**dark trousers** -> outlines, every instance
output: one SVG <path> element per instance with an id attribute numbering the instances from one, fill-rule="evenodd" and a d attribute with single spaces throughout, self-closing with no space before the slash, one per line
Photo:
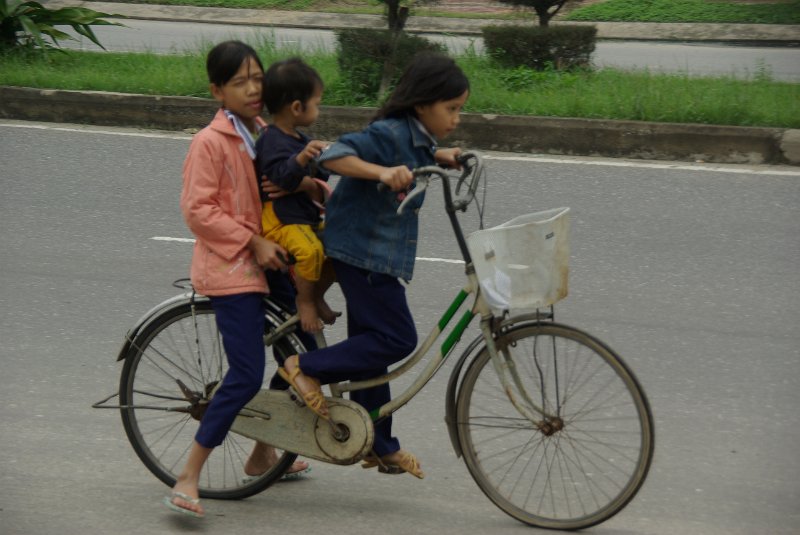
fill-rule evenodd
<path id="1" fill-rule="evenodd" d="M 346 300 L 348 337 L 343 341 L 331 346 L 306 353 L 300 357 L 300 367 L 304 374 L 318 379 L 324 384 L 349 380 L 363 380 L 387 373 L 388 366 L 403 359 L 415 350 L 417 342 L 417 332 L 406 300 L 405 289 L 396 277 L 368 271 L 337 260 L 332 260 L 337 279 Z M 350 398 L 370 411 L 388 402 L 391 398 L 389 385 L 385 384 L 370 389 L 350 392 Z M 374 452 L 381 456 L 397 451 L 400 447 L 398 440 L 391 436 L 391 416 L 375 424 Z"/>
<path id="2" fill-rule="evenodd" d="M 207 448 L 213 448 L 221 444 L 239 412 L 261 388 L 265 369 L 265 347 L 263 341 L 263 336 L 265 325 L 263 295 L 256 292 L 210 298 L 227 358 L 229 368 L 223 380 L 222 385 L 216 392 L 208 407 L 195 437 L 197 442 Z"/>

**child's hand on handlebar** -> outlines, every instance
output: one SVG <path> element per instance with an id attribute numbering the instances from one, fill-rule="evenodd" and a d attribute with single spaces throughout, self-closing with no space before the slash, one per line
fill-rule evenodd
<path id="1" fill-rule="evenodd" d="M 460 170 L 461 166 L 457 158 L 462 154 L 462 149 L 455 147 L 457 148 L 438 149 L 434 155 L 436 162 L 440 165 Z"/>
<path id="2" fill-rule="evenodd" d="M 379 177 L 380 182 L 388 187 L 393 191 L 402 191 L 408 188 L 408 186 L 413 182 L 413 173 L 405 166 L 398 166 L 386 168 L 380 172 Z"/>

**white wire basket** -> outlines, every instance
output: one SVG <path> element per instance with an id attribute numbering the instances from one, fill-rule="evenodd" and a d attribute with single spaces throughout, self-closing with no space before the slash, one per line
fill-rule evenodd
<path id="1" fill-rule="evenodd" d="M 568 292 L 569 230 L 569 208 L 557 208 L 520 216 L 498 226 L 474 232 L 466 240 L 484 297 L 494 312 L 525 311 L 548 306 L 564 298 Z"/>

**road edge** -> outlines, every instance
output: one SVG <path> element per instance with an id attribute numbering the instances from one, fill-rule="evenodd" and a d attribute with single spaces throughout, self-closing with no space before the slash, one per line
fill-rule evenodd
<path id="1" fill-rule="evenodd" d="M 657 160 L 698 161 L 719 163 L 800 165 L 800 130 L 793 129 L 648 122 L 466 113 L 462 115 L 462 123 L 446 144 L 482 150 L 560 155 L 618 157 Z M 217 106 L 213 99 L 189 97 L 154 96 L 105 92 L 61 90 L 0 86 L 0 118 L 21 120 L 131 127 L 193 132 L 209 123 Z M 375 109 L 326 106 L 310 133 L 314 138 L 332 140 L 347 132 L 361 130 L 369 121 Z"/>

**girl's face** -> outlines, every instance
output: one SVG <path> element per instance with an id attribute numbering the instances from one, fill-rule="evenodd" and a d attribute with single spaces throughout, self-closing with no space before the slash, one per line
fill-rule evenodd
<path id="1" fill-rule="evenodd" d="M 460 121 L 460 113 L 469 95 L 469 91 L 465 91 L 461 96 L 452 99 L 436 101 L 430 104 L 415 107 L 417 117 L 425 127 L 435 138 L 440 139 L 447 137 L 458 125 Z"/>
<path id="2" fill-rule="evenodd" d="M 263 105 L 261 98 L 263 75 L 263 71 L 253 57 L 248 57 L 242 64 L 234 76 L 222 86 L 211 84 L 210 88 L 213 96 L 227 109 L 240 117 L 246 126 L 251 130 L 255 130 L 255 119 L 262 113 Z"/>

